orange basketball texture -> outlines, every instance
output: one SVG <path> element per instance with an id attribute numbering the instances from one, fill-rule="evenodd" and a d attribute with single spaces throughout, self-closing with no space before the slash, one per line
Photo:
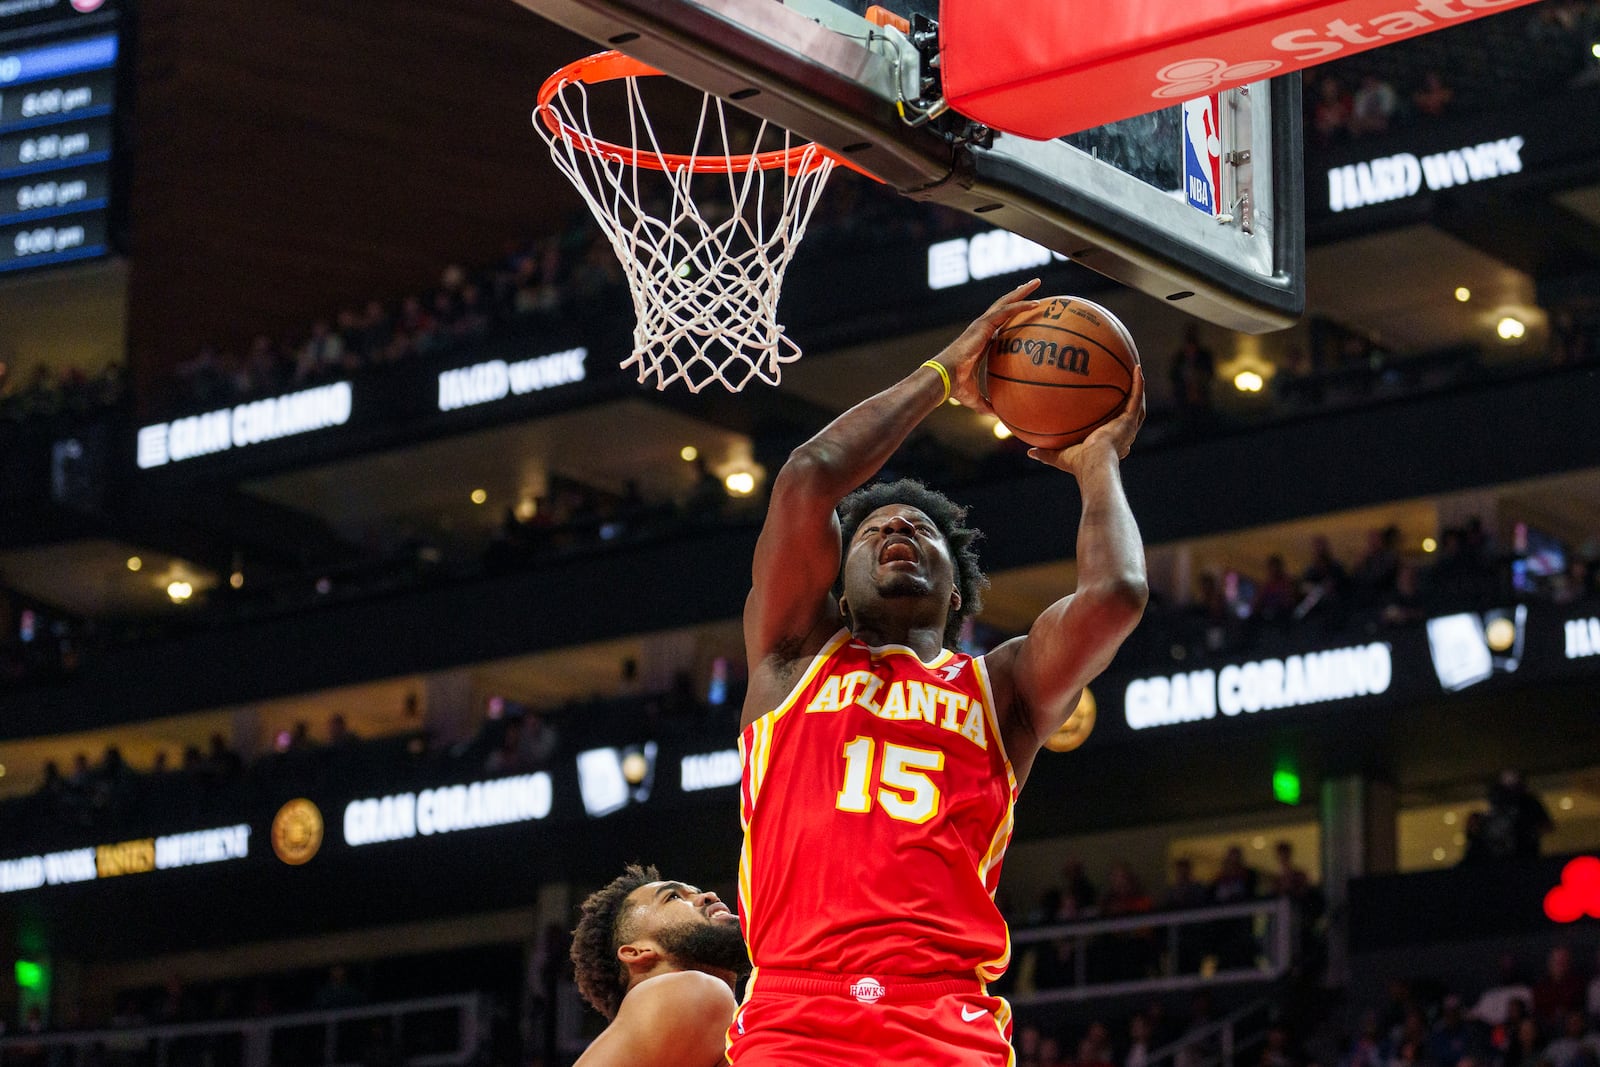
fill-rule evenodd
<path id="1" fill-rule="evenodd" d="M 980 374 L 981 390 L 1000 419 L 1019 439 L 1041 448 L 1058 449 L 1079 443 L 1122 410 L 1131 391 L 1138 354 L 1131 336 L 1119 319 L 1102 306 L 1078 297 L 1047 298 L 1038 306 L 1016 314 L 996 331 L 986 352 Z"/>

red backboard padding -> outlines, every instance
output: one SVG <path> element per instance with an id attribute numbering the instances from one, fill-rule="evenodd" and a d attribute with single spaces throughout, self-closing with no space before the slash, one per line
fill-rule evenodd
<path id="1" fill-rule="evenodd" d="M 957 112 L 996 129 L 1042 141 L 1282 74 L 1533 2 L 1518 0 L 1232 0 L 940 0 L 941 64 L 945 99 Z"/>

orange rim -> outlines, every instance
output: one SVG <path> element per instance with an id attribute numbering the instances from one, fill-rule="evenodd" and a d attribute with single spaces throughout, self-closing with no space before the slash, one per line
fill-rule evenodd
<path id="1" fill-rule="evenodd" d="M 582 58 L 555 71 L 542 85 L 538 95 L 535 113 L 553 135 L 592 155 L 624 161 L 635 167 L 661 171 L 689 171 L 695 173 L 730 173 L 754 167 L 764 170 L 782 169 L 793 175 L 801 174 L 802 168 L 815 169 L 824 157 L 864 174 L 868 173 L 827 149 L 809 142 L 786 149 L 746 155 L 693 155 L 644 152 L 604 140 L 564 123 L 550 103 L 568 86 L 575 83 L 590 85 L 631 77 L 662 76 L 662 71 L 618 51 L 612 50 Z"/>

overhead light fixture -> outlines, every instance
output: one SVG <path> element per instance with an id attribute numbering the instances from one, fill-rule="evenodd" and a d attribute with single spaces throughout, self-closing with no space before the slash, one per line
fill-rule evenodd
<path id="1" fill-rule="evenodd" d="M 516 517 L 520 520 L 525 522 L 534 518 L 537 513 L 537 503 L 534 497 L 525 495 L 517 504 L 515 510 Z"/>
<path id="2" fill-rule="evenodd" d="M 1600 41 L 1591 46 L 1591 54 L 1598 59 L 1600 59 Z"/>
<path id="3" fill-rule="evenodd" d="M 1497 325 L 1497 333 L 1500 338 L 1507 341 L 1512 341 L 1520 339 L 1525 335 L 1526 327 L 1522 321 L 1512 316 L 1502 317 Z"/>
<path id="4" fill-rule="evenodd" d="M 143 563 L 142 558 L 136 555 L 128 558 L 126 562 L 127 569 L 131 572 L 137 572 L 142 569 Z"/>
<path id="5" fill-rule="evenodd" d="M 1565 811 L 1570 811 L 1574 806 L 1574 800 L 1570 795 L 1561 797 L 1558 804 L 1560 810 Z"/>
<path id="6" fill-rule="evenodd" d="M 739 496 L 747 496 L 753 492 L 755 485 L 754 475 L 748 471 L 736 471 L 727 475 L 724 482 L 727 491 L 730 495 Z"/>
<path id="7" fill-rule="evenodd" d="M 1446 825 L 1454 825 L 1457 820 L 1457 813 L 1454 811 L 1446 811 L 1443 816 L 1443 820 Z"/>
<path id="8" fill-rule="evenodd" d="M 177 605 L 187 602 L 193 595 L 193 586 L 189 582 L 176 578 L 167 585 L 166 592 L 170 600 Z"/>
<path id="9" fill-rule="evenodd" d="M 1446 851 L 1441 847 L 1436 847 L 1432 852 L 1432 858 L 1437 862 L 1443 862 L 1446 858 Z"/>
<path id="10" fill-rule="evenodd" d="M 1233 380 L 1236 389 L 1241 392 L 1252 393 L 1258 393 L 1264 388 L 1264 380 L 1262 375 L 1252 370 L 1244 370 L 1237 373 Z"/>
<path id="11" fill-rule="evenodd" d="M 482 488 L 472 490 L 470 497 L 473 504 L 477 505 L 481 505 L 485 503 L 488 497 L 487 492 Z"/>
<path id="12" fill-rule="evenodd" d="M 1465 287 L 1457 287 L 1454 292 L 1455 299 L 1459 302 L 1468 302 L 1471 298 L 1471 291 Z"/>
<path id="13" fill-rule="evenodd" d="M 1421 543 L 1422 550 L 1426 553 L 1433 553 L 1437 548 L 1437 541 L 1432 537 L 1425 537 Z"/>
<path id="14" fill-rule="evenodd" d="M 1003 422 L 997 418 L 992 427 L 993 435 L 1000 440 L 1007 440 L 1013 436 L 1011 429 Z"/>
<path id="15" fill-rule="evenodd" d="M 235 570 L 230 574 L 229 581 L 230 587 L 236 590 L 241 589 L 244 584 L 244 576 L 242 570 Z"/>
<path id="16" fill-rule="evenodd" d="M 688 462 L 692 462 L 699 457 L 699 451 L 694 445 L 684 445 L 680 451 L 680 456 L 683 461 Z"/>

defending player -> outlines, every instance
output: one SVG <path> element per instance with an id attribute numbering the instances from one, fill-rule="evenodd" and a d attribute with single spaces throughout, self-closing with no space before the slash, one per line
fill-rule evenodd
<path id="1" fill-rule="evenodd" d="M 739 1067 L 1010 1064 L 1010 1008 L 984 988 L 1008 966 L 1009 935 L 993 899 L 1010 833 L 1013 803 L 1044 740 L 1069 719 L 1084 685 L 1102 671 L 1142 614 L 1147 595 L 1142 545 L 1120 483 L 1120 467 L 1144 418 L 1143 376 L 1137 376 L 1124 412 L 1077 447 L 1028 454 L 1076 476 L 1084 505 L 1077 543 L 1078 589 L 1043 612 L 1026 634 L 977 659 L 950 650 L 962 618 L 975 611 L 983 583 L 963 510 L 915 481 L 861 489 L 921 421 L 952 396 L 968 407 L 986 410 L 975 384 L 976 364 L 997 325 L 1032 302 L 1033 280 L 1001 298 L 944 351 L 898 383 L 847 411 L 791 455 L 774 482 L 768 516 L 757 545 L 743 626 L 751 675 L 741 734 L 744 841 L 740 869 L 740 918 L 756 969 L 728 1036 L 730 1060 Z"/>
<path id="2" fill-rule="evenodd" d="M 585 899 L 571 950 L 579 993 L 611 1022 L 579 1059 L 576 1067 L 706 1067 L 724 1062 L 724 1038 L 735 1009 L 734 984 L 748 969 L 748 959 L 735 915 L 715 895 L 681 883 L 660 880 L 655 867 L 628 866 L 624 874 Z"/>

